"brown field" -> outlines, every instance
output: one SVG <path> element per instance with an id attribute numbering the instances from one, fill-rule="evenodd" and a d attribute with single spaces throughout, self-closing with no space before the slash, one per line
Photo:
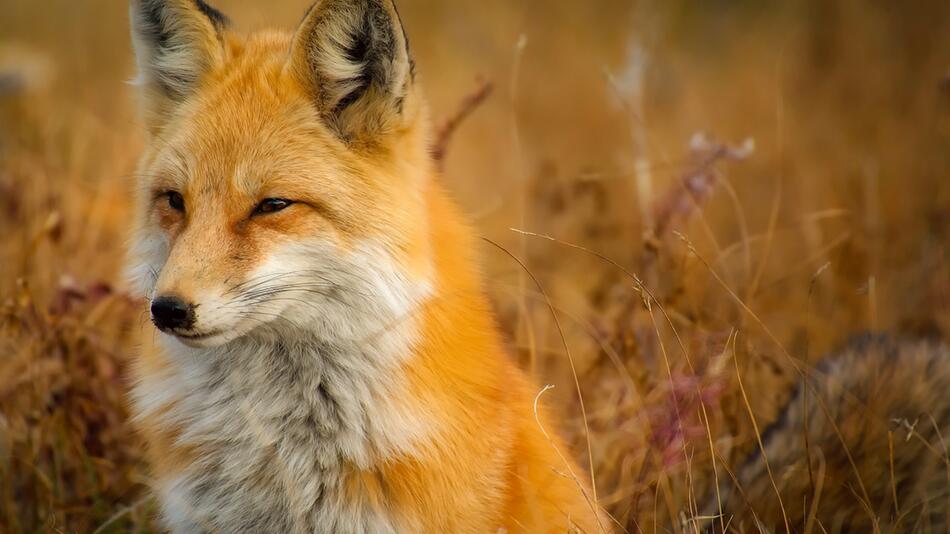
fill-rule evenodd
<path id="1" fill-rule="evenodd" d="M 494 91 L 460 126 L 448 147 L 444 179 L 483 235 L 523 261 L 529 272 L 489 242 L 482 249 L 487 284 L 513 351 L 541 385 L 554 384 L 544 400 L 566 414 L 560 424 L 581 464 L 592 464 L 599 501 L 628 532 L 688 531 L 714 480 L 756 448 L 756 433 L 773 421 L 799 378 L 793 360 L 806 370 L 853 335 L 867 330 L 950 340 L 950 3 L 941 0 L 910 2 L 807 0 L 765 3 L 746 1 L 399 1 L 435 119 L 449 118 L 483 79 Z M 143 140 L 134 99 L 126 6 L 121 0 L 4 0 L 0 5 L 0 532 L 149 532 L 155 528 L 141 443 L 127 420 L 125 368 L 135 351 L 134 331 L 148 319 L 144 304 L 124 292 L 122 269 L 135 161 Z M 263 2 L 216 0 L 241 31 L 296 24 L 310 0 Z"/>

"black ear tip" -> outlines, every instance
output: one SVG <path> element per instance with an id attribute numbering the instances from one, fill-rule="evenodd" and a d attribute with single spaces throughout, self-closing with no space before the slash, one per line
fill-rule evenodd
<path id="1" fill-rule="evenodd" d="M 171 8 L 166 0 L 132 0 L 131 4 L 141 15 L 146 22 L 156 27 L 163 27 L 164 14 Z M 229 25 L 230 21 L 223 13 L 203 0 L 191 0 L 200 13 L 208 19 L 219 30 Z"/>
<path id="2" fill-rule="evenodd" d="M 207 3 L 203 0 L 194 0 L 197 7 L 204 15 L 210 19 L 215 26 L 219 28 L 227 26 L 230 22 L 227 16 L 226 16 L 220 11 Z"/>

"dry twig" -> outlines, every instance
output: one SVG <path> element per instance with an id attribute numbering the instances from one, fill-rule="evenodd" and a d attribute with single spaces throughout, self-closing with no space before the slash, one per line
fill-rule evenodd
<path id="1" fill-rule="evenodd" d="M 462 99 L 456 111 L 452 114 L 437 127 L 435 142 L 432 148 L 432 155 L 440 169 L 444 168 L 444 163 L 450 141 L 461 123 L 490 96 L 494 88 L 490 81 L 482 80 L 475 89 Z"/>

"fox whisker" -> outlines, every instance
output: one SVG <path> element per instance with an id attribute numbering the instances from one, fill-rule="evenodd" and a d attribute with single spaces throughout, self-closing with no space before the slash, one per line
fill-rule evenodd
<path id="1" fill-rule="evenodd" d="M 275 282 L 286 278 L 297 277 L 312 277 L 316 276 L 328 284 L 332 283 L 323 275 L 325 271 L 319 270 L 298 270 L 278 273 L 270 273 L 253 277 L 232 286 L 223 293 L 226 295 L 236 292 L 247 291 L 268 283 Z M 311 284 L 316 282 L 307 282 Z"/>

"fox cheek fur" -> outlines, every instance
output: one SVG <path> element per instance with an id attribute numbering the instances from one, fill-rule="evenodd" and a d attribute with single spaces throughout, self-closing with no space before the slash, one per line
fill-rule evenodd
<path id="1" fill-rule="evenodd" d="M 487 302 L 474 256 L 477 239 L 436 179 L 429 149 L 429 126 L 402 25 L 392 0 L 321 0 L 312 6 L 295 33 L 263 32 L 243 38 L 229 32 L 225 16 L 201 0 L 131 0 L 131 18 L 145 126 L 151 135 L 139 167 L 136 230 L 130 256 L 131 273 L 151 302 L 153 321 L 163 332 L 143 331 L 141 353 L 134 367 L 133 412 L 146 441 L 165 523 L 175 532 L 526 532 L 604 531 L 609 528 L 583 475 L 570 479 L 560 473 L 583 473 L 561 455 L 564 445 L 538 428 L 554 428 L 533 406 L 537 389 L 507 355 Z"/>

